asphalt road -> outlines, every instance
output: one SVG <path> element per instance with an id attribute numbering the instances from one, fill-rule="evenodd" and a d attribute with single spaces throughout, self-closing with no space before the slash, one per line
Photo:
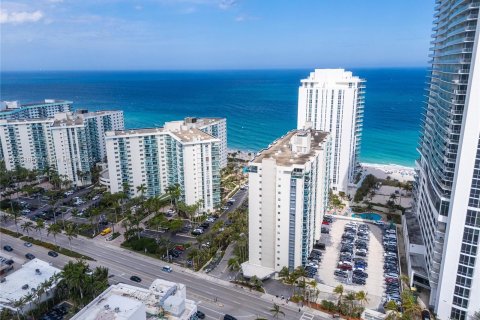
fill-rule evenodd
<path id="1" fill-rule="evenodd" d="M 258 292 L 251 292 L 228 282 L 172 265 L 174 271 L 170 273 L 162 272 L 160 268 L 166 264 L 161 261 L 102 242 L 80 237 L 72 240 L 73 250 L 91 257 L 98 261 L 88 263 L 93 267 L 100 266 L 107 267 L 115 277 L 110 280 L 148 287 L 154 279 L 160 278 L 175 282 L 184 283 L 187 287 L 187 294 L 188 298 L 196 301 L 199 309 L 207 314 L 207 319 L 222 319 L 224 314 L 228 313 L 240 319 L 250 320 L 259 317 L 272 318 L 270 311 L 274 302 L 282 303 L 269 295 L 264 295 Z M 2 255 L 8 253 L 2 250 L 5 244 L 9 244 L 15 249 L 7 254 L 16 257 L 16 269 L 20 262 L 25 260 L 24 255 L 28 252 L 43 260 L 51 262 L 55 266 L 60 268 L 70 259 L 62 255 L 56 258 L 51 257 L 47 255 L 48 250 L 35 245 L 29 248 L 25 247 L 22 240 L 1 234 L 1 241 Z M 285 319 L 326 319 L 317 315 L 313 316 L 312 311 L 300 310 L 298 306 L 290 304 L 280 306 L 285 313 Z M 58 244 L 69 249 L 68 239 L 63 235 L 57 235 Z M 131 275 L 138 275 L 143 281 L 139 284 L 129 281 Z M 53 238 L 49 237 L 47 241 L 53 242 Z M 10 224 L 10 229 L 14 230 L 16 228 Z"/>

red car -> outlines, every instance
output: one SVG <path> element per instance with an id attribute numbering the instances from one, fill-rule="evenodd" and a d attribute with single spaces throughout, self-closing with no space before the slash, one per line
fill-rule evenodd
<path id="1" fill-rule="evenodd" d="M 180 251 L 184 251 L 185 249 L 186 248 L 182 245 L 179 245 L 175 246 L 175 249 Z"/>
<path id="2" fill-rule="evenodd" d="M 352 270 L 352 266 L 347 264 L 341 264 L 337 265 L 338 268 L 345 271 L 346 270 Z"/>
<path id="3" fill-rule="evenodd" d="M 385 278 L 385 282 L 388 283 L 393 283 L 398 282 L 398 279 L 394 278 Z"/>
<path id="4" fill-rule="evenodd" d="M 329 222 L 324 220 L 322 223 L 324 225 L 329 225 L 330 223 Z"/>

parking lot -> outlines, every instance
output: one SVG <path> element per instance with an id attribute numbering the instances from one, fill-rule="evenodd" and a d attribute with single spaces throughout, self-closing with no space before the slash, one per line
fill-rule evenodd
<path id="1" fill-rule="evenodd" d="M 384 231 L 382 226 L 378 226 L 373 223 L 336 218 L 327 226 L 331 231 L 327 234 L 322 234 L 322 242 L 326 244 L 326 249 L 323 255 L 319 270 L 320 282 L 333 288 L 340 284 L 343 284 L 345 290 L 363 291 L 368 292 L 369 301 L 367 307 L 374 309 L 382 308 L 383 302 L 385 299 L 385 291 L 386 287 L 384 275 Z M 352 252 L 345 254 L 341 255 L 341 251 L 348 252 Z"/>

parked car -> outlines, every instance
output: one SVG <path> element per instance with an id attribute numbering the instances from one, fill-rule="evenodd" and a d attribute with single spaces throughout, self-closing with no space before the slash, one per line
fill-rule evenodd
<path id="1" fill-rule="evenodd" d="M 205 319 L 205 314 L 203 312 L 199 311 L 197 311 L 195 315 L 198 319 Z"/>
<path id="2" fill-rule="evenodd" d="M 13 251 L 13 248 L 9 245 L 5 245 L 3 248 L 4 250 L 9 252 Z"/>

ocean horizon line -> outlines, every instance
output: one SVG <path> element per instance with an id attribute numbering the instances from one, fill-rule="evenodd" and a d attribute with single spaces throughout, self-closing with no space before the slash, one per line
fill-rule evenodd
<path id="1" fill-rule="evenodd" d="M 424 69 L 430 67 L 427 65 L 422 66 L 344 66 L 328 67 L 324 66 L 306 67 L 274 67 L 270 68 L 266 67 L 252 68 L 188 68 L 183 69 L 181 68 L 170 69 L 166 68 L 136 69 L 56 69 L 34 70 L 24 69 L 26 70 L 1 70 L 0 73 L 31 73 L 52 72 L 56 72 L 60 73 L 65 72 L 216 72 L 245 71 L 289 71 L 323 69 L 333 69 L 358 70 L 365 69 L 371 70 L 394 69 Z"/>

